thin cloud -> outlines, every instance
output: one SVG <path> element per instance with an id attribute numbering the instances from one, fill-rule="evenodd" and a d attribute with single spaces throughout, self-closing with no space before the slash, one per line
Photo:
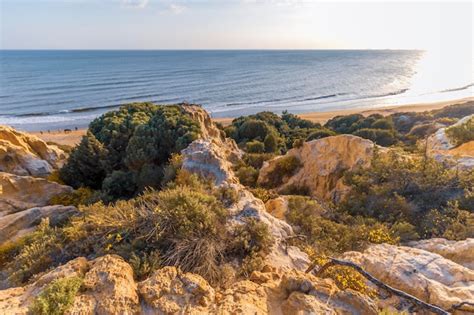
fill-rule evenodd
<path id="1" fill-rule="evenodd" d="M 148 5 L 149 1 L 150 0 L 122 0 L 121 3 L 123 7 L 134 8 L 144 8 Z"/>
<path id="2" fill-rule="evenodd" d="M 187 8 L 186 6 L 178 4 L 170 4 L 168 8 L 169 11 L 174 14 L 179 14 L 186 10 Z"/>

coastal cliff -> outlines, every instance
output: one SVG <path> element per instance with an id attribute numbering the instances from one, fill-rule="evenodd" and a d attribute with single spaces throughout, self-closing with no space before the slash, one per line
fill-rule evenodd
<path id="1" fill-rule="evenodd" d="M 412 152 L 401 153 L 394 145 L 388 148 L 354 135 L 333 135 L 335 129 L 314 125 L 290 116 L 280 121 L 269 115 L 240 121 L 226 130 L 215 124 L 200 106 L 182 105 L 170 108 L 146 105 L 139 108 L 131 106 L 94 121 L 86 138 L 71 154 L 58 175 L 77 189 L 36 177 L 7 173 L 6 177 L 40 183 L 37 196 L 26 188 L 15 194 L 7 190 L 6 205 L 41 203 L 39 208 L 11 207 L 0 220 L 0 247 L 0 310 L 7 314 L 49 313 L 72 314 L 317 314 L 375 314 L 398 311 L 412 313 L 429 312 L 425 304 L 458 314 L 467 314 L 474 299 L 474 273 L 471 262 L 474 258 L 471 169 L 451 174 L 450 168 Z M 338 257 L 359 267 L 387 285 L 410 294 L 423 303 L 418 303 L 375 285 L 351 267 L 326 266 L 332 257 Z M 416 196 L 439 194 L 439 199 L 429 201 L 438 207 L 436 215 L 426 199 L 413 198 L 414 186 L 406 187 L 404 180 L 410 180 L 419 192 Z M 71 204 L 48 206 L 55 195 L 71 196 L 60 200 L 79 205 L 79 210 Z M 53 171 L 60 165 L 37 153 L 37 159 L 44 158 Z M 21 158 L 14 158 L 19 164 L 15 169 L 28 169 Z M 86 160 L 96 163 L 94 168 L 80 167 Z M 446 185 L 442 187 L 437 171 L 443 174 Z M 112 128 L 130 128 L 118 135 Z M 435 215 L 440 221 L 429 223 Z M 35 151 L 25 146 L 28 155 Z M 92 174 L 99 182 L 90 182 Z"/>

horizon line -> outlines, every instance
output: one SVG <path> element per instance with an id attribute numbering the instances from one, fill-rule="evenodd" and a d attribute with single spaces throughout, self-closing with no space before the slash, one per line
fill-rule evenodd
<path id="1" fill-rule="evenodd" d="M 0 51 L 366 51 L 370 50 L 375 51 L 426 51 L 426 49 L 414 48 L 301 48 L 303 49 L 295 48 L 225 48 L 194 48 L 190 49 L 182 48 L 168 48 L 134 49 L 110 48 L 0 48 Z"/>

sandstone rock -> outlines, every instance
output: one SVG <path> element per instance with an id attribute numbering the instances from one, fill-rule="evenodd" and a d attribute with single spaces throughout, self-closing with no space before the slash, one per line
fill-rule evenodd
<path id="1" fill-rule="evenodd" d="M 457 147 L 453 141 L 449 138 L 446 132 L 446 128 L 442 128 L 428 138 L 427 143 L 427 151 L 429 155 L 438 161 L 443 162 L 448 166 L 457 167 L 464 169 L 474 169 L 474 141 L 467 142 Z M 461 119 L 455 124 L 452 126 L 459 126 L 464 124 L 471 119 L 474 118 L 474 114 Z"/>
<path id="2" fill-rule="evenodd" d="M 275 217 L 282 220 L 285 220 L 285 216 L 288 210 L 288 202 L 287 198 L 284 197 L 286 196 L 281 196 L 276 198 L 268 200 L 265 204 L 266 209 L 268 213 L 269 213 Z"/>
<path id="3" fill-rule="evenodd" d="M 56 146 L 48 145 L 42 140 L 32 135 L 14 130 L 16 129 L 5 126 L 0 126 L 0 172 L 6 172 L 18 175 L 45 176 L 49 174 L 55 169 L 61 166 L 66 157 L 65 153 Z"/>
<path id="4" fill-rule="evenodd" d="M 454 304 L 464 301 L 474 301 L 474 271 L 453 262 L 437 254 L 415 248 L 383 244 L 371 246 L 362 253 L 358 252 L 351 252 L 345 253 L 344 258 L 358 264 L 377 278 L 391 286 L 413 295 L 426 302 L 448 309 Z"/>
<path id="5" fill-rule="evenodd" d="M 214 301 L 214 289 L 201 277 L 197 275 L 189 273 L 181 273 L 176 267 L 166 267 L 157 271 L 148 279 L 139 284 L 139 291 L 143 299 L 147 305 L 147 313 L 156 314 L 173 314 L 177 313 L 196 314 L 205 314 L 209 312 L 209 308 L 212 308 Z"/>
<path id="6" fill-rule="evenodd" d="M 76 296 L 74 303 L 68 313 L 71 314 L 136 314 L 139 309 L 139 298 L 137 290 L 137 286 L 133 278 L 133 269 L 121 257 L 114 255 L 108 255 L 100 257 L 89 263 L 89 271 L 84 275 L 83 289 L 80 295 Z"/>
<path id="7" fill-rule="evenodd" d="M 470 238 L 465 240 L 459 241 L 452 241 L 441 238 L 434 238 L 425 240 L 411 242 L 407 244 L 409 246 L 435 253 L 440 255 L 455 262 L 468 268 L 474 270 L 474 238 Z"/>
<path id="8" fill-rule="evenodd" d="M 28 176 L 21 176 L 0 172 L 0 217 L 7 215 L 11 213 L 30 208 L 46 206 L 51 198 L 56 195 L 73 191 L 71 187 L 48 181 L 45 179 Z"/>
<path id="9" fill-rule="evenodd" d="M 283 183 L 277 190 L 281 191 L 288 187 L 294 186 L 308 188 L 313 196 L 325 200 L 337 202 L 341 200 L 349 189 L 344 185 L 342 179 L 344 172 L 352 170 L 358 167 L 366 167 L 370 165 L 372 159 L 375 146 L 373 142 L 362 138 L 350 135 L 339 135 L 316 140 L 305 142 L 302 147 L 289 150 L 285 156 L 293 156 L 299 159 L 303 165 L 296 173 L 288 178 L 284 178 Z M 273 171 L 276 164 L 281 157 L 277 157 L 269 161 L 265 162 L 260 171 L 258 183 L 262 184 L 266 182 L 269 174 Z M 380 148 L 381 152 L 386 149 Z"/>
<path id="10" fill-rule="evenodd" d="M 64 221 L 71 216 L 78 213 L 77 209 L 72 206 L 59 206 L 37 207 L 0 217 L 0 245 L 7 241 L 12 241 L 30 232 L 34 231 L 43 218 L 49 218 L 50 225 L 54 226 Z"/>

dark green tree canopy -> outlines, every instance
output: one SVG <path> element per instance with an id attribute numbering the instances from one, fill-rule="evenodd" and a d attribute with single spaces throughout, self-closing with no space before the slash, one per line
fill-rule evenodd
<path id="1" fill-rule="evenodd" d="M 201 131 L 198 123 L 193 120 L 181 106 L 175 105 L 164 106 L 147 103 L 135 103 L 120 107 L 118 110 L 106 113 L 91 122 L 88 133 L 79 145 L 73 152 L 70 158 L 60 173 L 61 178 L 64 182 L 77 188 L 82 186 L 98 189 L 102 188 L 102 192 L 106 195 L 105 200 L 113 200 L 120 197 L 130 197 L 147 187 L 158 188 L 163 176 L 163 169 L 173 153 L 178 153 L 190 143 L 199 137 Z"/>

